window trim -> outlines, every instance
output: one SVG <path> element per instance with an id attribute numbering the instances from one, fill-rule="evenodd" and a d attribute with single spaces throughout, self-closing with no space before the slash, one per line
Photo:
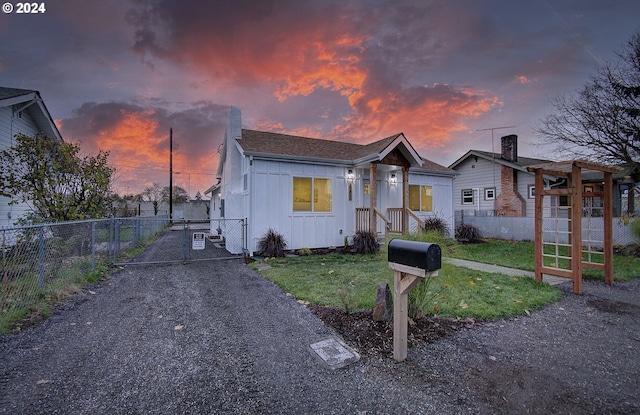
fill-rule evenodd
<path id="1" fill-rule="evenodd" d="M 461 189 L 461 204 L 464 205 L 473 205 L 475 204 L 475 200 L 474 189 L 470 188 L 466 189 Z M 471 200 L 469 201 L 465 201 L 465 192 L 471 192 L 470 194 Z"/>
<path id="2" fill-rule="evenodd" d="M 490 201 L 496 199 L 496 189 L 495 187 L 491 187 L 489 188 L 485 188 L 484 190 L 485 195 L 484 200 Z M 490 197 L 488 196 L 488 192 L 493 192 L 493 195 Z"/>
<path id="3" fill-rule="evenodd" d="M 321 214 L 333 213 L 333 180 L 330 178 L 320 177 L 298 176 L 292 176 L 291 186 L 292 192 L 292 205 L 291 203 L 292 212 L 297 213 L 323 213 Z M 310 199 L 311 210 L 306 210 L 296 209 L 295 206 L 294 195 L 295 197 L 295 189 L 294 187 L 295 179 L 309 179 L 311 187 L 310 190 Z M 316 210 L 316 197 L 315 193 L 316 189 L 316 180 L 324 180 L 328 182 L 330 190 L 329 198 L 329 210 L 322 210 L 320 211 Z"/>
<path id="4" fill-rule="evenodd" d="M 429 213 L 434 211 L 433 192 L 433 185 L 417 184 L 409 184 L 409 189 L 413 186 L 417 186 L 418 188 L 418 205 L 419 209 L 418 210 L 410 209 L 413 211 L 421 212 L 425 212 Z M 422 192 L 423 188 L 430 188 L 431 190 L 431 210 L 422 210 L 423 203 L 422 198 Z M 411 205 L 411 202 L 409 202 L 409 205 Z"/>

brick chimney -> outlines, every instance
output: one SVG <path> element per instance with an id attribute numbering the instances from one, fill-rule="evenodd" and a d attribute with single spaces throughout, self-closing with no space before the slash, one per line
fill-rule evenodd
<path id="1" fill-rule="evenodd" d="M 518 157 L 517 152 L 517 135 L 509 135 L 501 137 L 501 153 L 502 159 L 512 162 L 517 162 Z"/>
<path id="2" fill-rule="evenodd" d="M 526 203 L 523 197 L 518 193 L 517 186 L 517 170 L 509 166 L 501 165 L 501 190 L 496 199 L 495 205 L 496 215 L 519 217 L 525 216 L 526 212 Z M 501 157 L 504 161 L 516 163 L 518 159 L 517 152 L 517 135 L 509 135 L 501 138 Z"/>

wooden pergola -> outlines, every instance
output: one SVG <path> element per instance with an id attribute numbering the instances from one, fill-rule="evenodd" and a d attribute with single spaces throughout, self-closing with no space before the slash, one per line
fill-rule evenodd
<path id="1" fill-rule="evenodd" d="M 528 170 L 535 173 L 535 279 L 542 282 L 543 274 L 547 274 L 571 278 L 573 282 L 572 291 L 577 294 L 582 294 L 582 268 L 590 268 L 604 271 L 606 285 L 613 285 L 613 230 L 612 226 L 613 212 L 613 185 L 612 174 L 617 173 L 619 168 L 581 160 L 565 162 L 554 162 L 530 166 Z M 591 262 L 591 240 L 587 241 L 589 249 L 583 257 L 583 198 L 594 198 L 603 197 L 602 213 L 604 224 L 602 252 L 596 252 L 604 257 L 603 262 Z M 545 206 L 542 199 L 546 196 L 556 197 L 556 207 L 562 195 L 568 198 L 566 241 L 560 242 L 558 227 L 556 225 L 554 242 L 544 241 L 543 212 Z M 603 173 L 603 191 L 595 191 L 583 192 L 582 173 L 599 172 Z M 567 188 L 544 189 L 544 175 L 567 178 Z M 555 263 L 545 265 L 545 256 L 552 256 L 545 253 L 545 247 L 552 247 L 556 258 Z M 561 268 L 560 261 L 568 262 L 568 268 Z M 556 216 L 551 218 L 558 221 L 559 217 L 556 210 Z M 591 210 L 587 209 L 587 217 L 590 218 Z"/>

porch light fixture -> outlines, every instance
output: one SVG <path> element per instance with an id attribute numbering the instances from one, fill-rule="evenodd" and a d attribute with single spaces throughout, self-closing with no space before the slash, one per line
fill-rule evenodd
<path id="1" fill-rule="evenodd" d="M 349 181 L 352 181 L 355 177 L 354 173 L 352 169 L 348 169 L 347 176 L 346 176 Z"/>
<path id="2" fill-rule="evenodd" d="M 389 183 L 390 182 L 392 184 L 396 184 L 397 182 L 397 178 L 395 173 L 390 173 Z"/>

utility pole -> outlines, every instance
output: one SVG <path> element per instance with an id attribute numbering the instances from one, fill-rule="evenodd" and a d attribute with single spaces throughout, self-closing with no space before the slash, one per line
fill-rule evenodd
<path id="1" fill-rule="evenodd" d="M 514 128 L 517 126 L 504 126 L 500 127 L 497 127 L 481 129 L 475 130 L 479 132 L 482 131 L 491 131 L 492 154 L 493 170 L 493 176 L 494 188 L 497 188 L 496 185 L 495 159 L 494 140 L 494 130 L 503 129 Z M 480 195 L 477 196 L 480 197 Z"/>
<path id="2" fill-rule="evenodd" d="M 173 177 L 172 179 L 173 173 L 172 157 L 173 149 L 172 128 L 170 128 L 170 166 L 169 170 L 170 175 L 169 182 L 169 218 L 171 222 L 173 218 L 173 204 L 172 206 L 173 198 Z"/>

